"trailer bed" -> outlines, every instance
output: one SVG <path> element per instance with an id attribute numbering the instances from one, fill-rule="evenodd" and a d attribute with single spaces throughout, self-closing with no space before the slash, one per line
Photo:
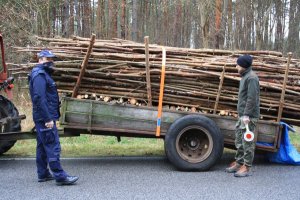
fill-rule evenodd
<path id="1" fill-rule="evenodd" d="M 76 134 L 86 134 L 107 135 L 133 137 L 145 137 L 156 138 L 155 134 L 156 130 L 157 116 L 157 109 L 153 107 L 136 106 L 115 104 L 92 100 L 86 100 L 64 97 L 62 100 L 61 116 L 60 123 L 63 127 L 67 135 Z M 200 115 L 208 117 L 214 121 L 220 129 L 224 137 L 224 146 L 234 148 L 235 128 L 236 119 L 232 117 L 209 114 L 184 112 L 180 111 L 163 110 L 161 125 L 161 131 L 160 138 L 164 138 L 169 128 L 174 121 L 186 115 Z M 281 135 L 281 127 L 279 123 L 260 120 L 257 125 L 256 132 L 257 137 L 255 138 L 259 143 L 255 146 L 258 150 L 274 152 L 279 148 Z M 261 143 L 266 143 L 269 145 L 261 145 Z"/>

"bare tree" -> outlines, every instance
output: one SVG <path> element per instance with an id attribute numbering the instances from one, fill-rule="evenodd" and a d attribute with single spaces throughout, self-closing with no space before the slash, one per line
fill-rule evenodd
<path id="1" fill-rule="evenodd" d="M 264 40 L 263 33 L 266 32 L 268 31 L 264 29 L 267 27 L 265 26 L 268 21 L 269 18 L 268 17 L 271 11 L 271 9 L 273 5 L 271 0 L 253 0 L 254 9 L 253 9 L 255 25 L 255 49 L 257 50 L 261 50 L 263 43 L 263 38 Z"/>
<path id="2" fill-rule="evenodd" d="M 63 4 L 62 5 L 61 12 L 62 10 L 62 36 L 65 37 L 69 37 L 69 0 L 64 0 Z"/>
<path id="3" fill-rule="evenodd" d="M 70 0 L 70 10 L 69 25 L 69 35 L 73 35 L 74 33 L 74 0 Z"/>
<path id="4" fill-rule="evenodd" d="M 83 36 L 86 37 L 90 37 L 91 33 L 91 5 L 90 0 L 82 0 L 82 7 L 83 11 L 82 20 L 83 18 L 82 22 L 82 26 Z"/>
<path id="5" fill-rule="evenodd" d="M 82 35 L 82 28 L 81 13 L 81 0 L 74 0 L 74 4 L 76 12 L 75 18 L 77 26 L 76 31 L 77 29 L 76 34 L 80 36 Z"/>
<path id="6" fill-rule="evenodd" d="M 137 41 L 138 24 L 137 22 L 138 18 L 137 20 L 138 4 L 138 0 L 132 0 L 132 23 L 131 34 L 132 32 L 131 36 L 132 40 Z"/>
<path id="7" fill-rule="evenodd" d="M 162 24 L 161 30 L 162 30 L 161 44 L 168 45 L 168 22 L 169 24 L 168 19 L 168 0 L 162 0 L 162 8 L 163 10 L 162 21 L 161 25 Z"/>
<path id="8" fill-rule="evenodd" d="M 220 43 L 220 30 L 221 24 L 222 8 L 222 0 L 216 0 L 215 15 L 215 37 L 216 39 L 215 44 L 215 48 L 219 49 Z"/>
<path id="9" fill-rule="evenodd" d="M 122 0 L 121 3 L 121 38 L 125 39 L 126 37 L 125 33 L 127 32 L 125 32 L 126 22 L 126 0 Z"/>
<path id="10" fill-rule="evenodd" d="M 174 45 L 179 47 L 181 44 L 181 33 L 180 35 L 181 30 L 180 26 L 182 25 L 182 1 L 180 0 L 176 0 L 176 14 L 174 20 L 174 29 L 173 33 L 174 35 Z"/>
<path id="11" fill-rule="evenodd" d="M 280 0 L 275 0 L 276 19 L 276 23 L 277 23 L 276 27 L 275 36 L 275 45 L 274 49 L 278 51 L 278 50 L 282 50 L 283 44 L 283 24 L 282 26 L 283 20 L 283 2 Z"/>
<path id="12" fill-rule="evenodd" d="M 228 0 L 228 23 L 227 34 L 226 41 L 227 39 L 228 48 L 232 49 L 233 47 L 233 40 L 232 33 L 233 35 L 232 26 L 233 22 L 232 13 L 232 0 Z"/>
<path id="13" fill-rule="evenodd" d="M 97 37 L 102 39 L 118 37 L 140 41 L 147 33 L 153 43 L 172 46 L 200 48 L 228 48 L 233 49 L 258 50 L 262 49 L 279 51 L 283 52 L 292 51 L 300 54 L 299 46 L 300 42 L 299 36 L 300 26 L 300 1 L 296 0 L 191 0 L 154 0 L 150 1 L 130 0 L 48 0 L 28 0 L 24 1 L 18 0 L 1 0 L 0 5 L 0 23 L 1 32 L 10 36 L 12 42 L 21 43 L 12 38 L 22 38 L 25 44 L 32 39 L 31 35 L 35 34 L 43 36 L 54 37 L 58 35 L 68 37 L 73 34 L 90 38 L 91 31 L 95 30 Z"/>
<path id="14" fill-rule="evenodd" d="M 291 51 L 295 51 L 297 46 L 299 43 L 299 20 L 297 23 L 296 19 L 299 14 L 299 11 L 297 11 L 297 0 L 290 0 L 289 20 L 289 25 L 288 42 L 288 50 Z"/>
<path id="15" fill-rule="evenodd" d="M 109 3 L 109 17 L 110 21 L 109 26 L 110 37 L 112 38 L 116 38 L 118 35 L 117 18 L 118 18 L 117 14 L 118 16 L 118 2 L 114 0 L 110 0 L 108 1 Z"/>
<path id="16" fill-rule="evenodd" d="M 214 7 L 213 6 L 213 2 L 209 0 L 202 0 L 202 1 L 200 4 L 200 17 L 201 17 L 200 21 L 200 25 L 202 33 L 202 37 L 203 47 L 205 48 L 209 48 L 209 29 L 210 19 L 210 15 L 212 12 Z"/>

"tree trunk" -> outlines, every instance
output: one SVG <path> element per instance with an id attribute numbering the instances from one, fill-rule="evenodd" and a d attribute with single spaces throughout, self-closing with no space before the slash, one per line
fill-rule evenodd
<path id="1" fill-rule="evenodd" d="M 283 5 L 281 0 L 276 0 L 275 3 L 276 17 L 277 27 L 276 25 L 275 40 L 275 50 L 280 51 L 282 51 L 283 43 L 283 29 L 282 22 L 283 14 L 282 7 Z"/>
<path id="2" fill-rule="evenodd" d="M 234 45 L 233 47 L 233 39 L 232 22 L 233 24 L 232 17 L 232 0 L 228 0 L 228 27 L 227 36 L 228 34 L 227 41 L 228 47 L 229 49 L 233 49 Z"/>
<path id="3" fill-rule="evenodd" d="M 83 36 L 86 37 L 90 37 L 91 33 L 91 19 L 90 21 L 91 13 L 91 5 L 90 0 L 83 0 L 83 6 L 82 4 L 83 12 L 83 17 L 82 15 L 83 21 L 82 26 Z"/>
<path id="4" fill-rule="evenodd" d="M 74 0 L 70 0 L 70 11 L 69 26 L 69 35 L 74 35 Z"/>
<path id="5" fill-rule="evenodd" d="M 80 36 L 82 36 L 82 28 L 81 23 L 82 25 L 81 16 L 81 0 L 74 0 L 74 4 L 76 12 L 76 16 L 75 17 L 77 26 L 76 30 L 76 34 Z"/>
<path id="6" fill-rule="evenodd" d="M 295 21 L 296 7 L 297 0 L 290 0 L 289 21 L 289 25 L 288 42 L 288 51 L 289 51 L 293 52 L 296 48 L 296 44 L 295 39 L 296 41 L 298 37 L 299 39 L 299 31 L 297 35 L 297 22 Z M 299 20 L 298 22 L 298 27 L 299 25 Z"/>
<path id="7" fill-rule="evenodd" d="M 243 44 L 244 48 L 243 49 L 247 50 L 252 49 L 251 46 L 251 36 L 252 28 L 251 30 L 252 25 L 253 17 L 251 14 L 252 7 L 252 3 L 251 1 L 247 1 L 243 4 L 245 4 L 244 8 L 245 16 L 244 14 L 244 19 L 246 23 L 244 23 L 244 42 L 243 40 L 244 46 Z"/>
<path id="8" fill-rule="evenodd" d="M 297 1 L 297 11 L 295 15 L 295 21 L 298 22 L 298 26 L 296 26 L 296 28 L 295 33 L 299 33 L 300 29 L 299 23 L 300 21 L 300 1 Z M 299 37 L 295 37 L 295 42 L 296 46 L 295 52 L 296 53 L 295 57 L 296 55 L 299 59 L 300 53 L 300 49 L 298 48 L 297 49 L 296 47 L 297 47 L 299 47 L 300 43 Z"/>
<path id="9" fill-rule="evenodd" d="M 110 21 L 109 26 L 109 32 L 110 38 L 116 38 L 118 37 L 117 20 L 118 16 L 117 15 L 118 12 L 117 11 L 118 6 L 116 1 L 112 0 L 109 0 L 109 17 Z"/>
<path id="10" fill-rule="evenodd" d="M 48 0 L 47 3 L 47 9 L 46 24 L 47 22 L 46 29 L 46 36 L 49 37 L 50 37 L 51 33 L 51 22 L 52 24 L 51 15 L 51 6 L 52 4 L 50 0 Z"/>
<path id="11" fill-rule="evenodd" d="M 121 8 L 121 38 L 124 39 L 126 38 L 125 32 L 126 24 L 126 0 L 122 0 L 121 5 L 122 3 Z"/>
<path id="12" fill-rule="evenodd" d="M 210 20 L 209 15 L 212 11 L 212 2 L 209 0 L 204 0 L 200 5 L 200 14 L 201 20 L 200 18 L 201 23 L 200 24 L 202 33 L 202 37 L 203 47 L 205 48 L 209 48 L 209 26 Z"/>
<path id="13" fill-rule="evenodd" d="M 138 29 L 137 40 L 138 42 L 142 42 L 144 39 L 144 23 L 145 25 L 144 16 L 145 16 L 144 7 L 145 1 L 139 1 L 138 8 Z"/>
<path id="14" fill-rule="evenodd" d="M 132 23 L 131 36 L 133 41 L 137 41 L 137 33 L 138 29 L 137 24 L 138 18 L 137 20 L 138 4 L 138 0 L 132 0 L 132 7 L 133 5 L 132 12 Z"/>
<path id="15" fill-rule="evenodd" d="M 222 0 L 216 0 L 215 17 L 215 41 L 216 39 L 215 44 L 215 48 L 219 49 L 220 45 L 220 31 L 221 23 L 222 7 Z"/>
<path id="16" fill-rule="evenodd" d="M 52 35 L 55 36 L 56 34 L 56 22 L 55 24 L 56 20 L 56 1 L 54 1 L 52 5 L 51 14 L 52 12 Z"/>
<path id="17" fill-rule="evenodd" d="M 241 0 L 236 0 L 235 5 L 235 20 L 234 35 L 233 39 L 234 43 L 234 49 L 241 49 L 241 44 L 240 46 L 241 40 L 241 36 L 243 32 L 242 32 L 241 28 L 236 28 L 238 27 L 242 27 L 242 17 L 241 10 L 240 10 L 243 6 L 241 4 Z"/>
<path id="18" fill-rule="evenodd" d="M 222 8 L 221 6 L 222 11 L 221 16 L 221 24 L 219 33 L 220 39 L 219 37 L 219 42 L 220 48 L 224 49 L 226 48 L 225 44 L 226 45 L 225 41 L 226 37 L 226 33 L 228 20 L 227 18 L 228 14 L 228 0 L 224 0 L 223 3 Z"/>
<path id="19" fill-rule="evenodd" d="M 270 12 L 266 14 L 265 17 L 265 21 L 266 19 L 264 26 L 264 30 L 263 43 L 263 47 L 264 49 L 268 49 L 269 47 L 269 36 L 268 38 L 269 34 L 269 21 L 270 17 L 268 16 L 270 16 Z M 269 6 L 271 7 L 271 5 Z M 269 9 L 271 10 L 271 8 Z"/>
<path id="20" fill-rule="evenodd" d="M 181 43 L 180 44 L 181 37 L 180 39 L 181 35 L 180 33 L 181 31 L 180 25 L 182 24 L 182 4 L 181 0 L 177 0 L 176 3 L 176 13 L 174 21 L 174 45 L 178 47 L 180 47 Z"/>
<path id="21" fill-rule="evenodd" d="M 68 0 L 64 0 L 64 2 L 62 6 L 62 37 L 69 37 L 69 31 L 68 33 L 69 27 L 69 2 Z"/>
<path id="22" fill-rule="evenodd" d="M 166 45 L 168 45 L 168 0 L 163 0 L 162 3 L 163 1 L 162 10 L 163 8 L 162 24 L 161 31 L 162 29 L 162 36 L 163 34 L 161 44 Z"/>

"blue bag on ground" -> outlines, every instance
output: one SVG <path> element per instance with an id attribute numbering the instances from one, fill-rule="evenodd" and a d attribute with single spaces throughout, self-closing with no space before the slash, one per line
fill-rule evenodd
<path id="1" fill-rule="evenodd" d="M 280 147 L 277 152 L 273 153 L 268 153 L 267 155 L 267 159 L 271 162 L 285 164 L 296 165 L 300 165 L 300 155 L 297 150 L 291 143 L 289 137 L 289 133 L 288 135 L 289 130 L 295 132 L 293 128 L 288 125 L 288 124 L 281 122 L 282 127 L 283 125 L 282 136 L 280 146 Z"/>

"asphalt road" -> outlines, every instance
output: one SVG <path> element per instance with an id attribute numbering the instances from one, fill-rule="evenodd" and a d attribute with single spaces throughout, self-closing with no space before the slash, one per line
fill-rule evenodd
<path id="1" fill-rule="evenodd" d="M 254 162 L 253 175 L 247 178 L 236 178 L 231 174 L 224 173 L 224 169 L 229 162 L 233 159 L 234 155 L 228 153 L 223 155 L 221 162 L 214 167 L 211 171 L 205 172 L 180 172 L 175 170 L 165 157 L 105 157 L 70 159 L 62 159 L 63 167 L 72 175 L 78 175 L 80 178 L 77 184 L 72 186 L 56 186 L 54 181 L 39 183 L 37 182 L 35 169 L 35 160 L 30 158 L 0 158 L 0 178 L 1 176 L 0 197 L 1 200 L 9 200 L 62 199 L 75 199 L 86 200 L 95 199 L 99 200 L 106 199 L 129 199 L 140 200 L 144 199 L 163 200 L 173 199 L 204 200 L 257 200 L 300 200 L 300 166 L 293 166 L 273 164 L 264 161 L 261 156 L 257 156 Z"/>

